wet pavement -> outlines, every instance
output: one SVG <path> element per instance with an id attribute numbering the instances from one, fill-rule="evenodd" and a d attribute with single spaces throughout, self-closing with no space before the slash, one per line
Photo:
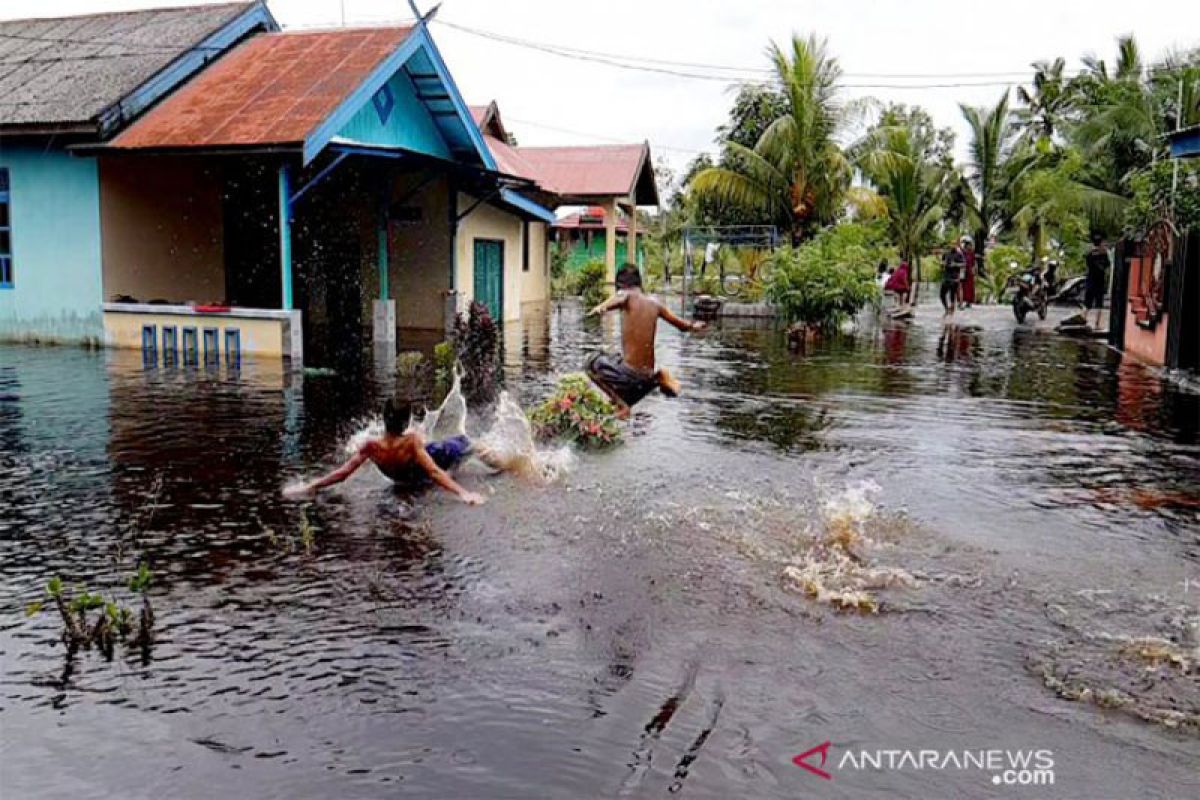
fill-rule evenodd
<path id="1" fill-rule="evenodd" d="M 138 353 L 0 347 L 0 728 L 0 786 L 4 797 L 513 797 L 1200 797 L 1200 677 L 1193 662 L 1200 602 L 1200 398 L 1096 342 L 1063 339 L 1041 325 L 1016 326 L 1006 308 L 974 308 L 946 328 L 931 307 L 907 325 L 865 320 L 858 331 L 791 354 L 780 333 L 764 323 L 725 321 L 700 338 L 663 331 L 658 355 L 685 385 L 680 399 L 650 398 L 639 406 L 621 447 L 579 456 L 574 472 L 552 488 L 469 472 L 462 481 L 489 494 L 488 505 L 472 509 L 440 493 L 399 499 L 380 475 L 366 471 L 311 504 L 285 503 L 279 491 L 288 481 L 328 468 L 389 387 L 369 374 L 303 377 L 249 361 L 239 370 L 144 369 Z M 152 564 L 159 638 L 148 651 L 66 653 L 53 614 L 24 615 L 49 576 L 109 593 L 143 556 Z M 615 326 L 581 319 L 577 306 L 564 303 L 505 332 L 508 389 L 529 405 L 594 347 L 615 342 Z M 817 540 L 848 525 L 858 568 L 908 577 L 872 588 L 878 613 L 843 612 L 810 596 L 793 577 Z M 928 766 L 853 769 L 844 756 L 873 751 L 1051 750 L 1053 787 L 996 785 L 995 770 Z M 827 742 L 827 781 L 792 758 Z M 1184 663 L 1145 650 L 1161 639 Z"/>

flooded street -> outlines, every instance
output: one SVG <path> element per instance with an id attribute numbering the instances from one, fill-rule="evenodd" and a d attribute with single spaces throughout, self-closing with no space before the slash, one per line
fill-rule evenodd
<path id="1" fill-rule="evenodd" d="M 653 395 L 637 408 L 620 447 L 578 456 L 573 471 L 550 488 L 468 470 L 461 481 L 490 500 L 471 508 L 438 491 L 402 498 L 372 469 L 307 504 L 284 501 L 281 487 L 330 468 L 390 387 L 368 369 L 304 376 L 248 360 L 239 369 L 144 368 L 138 352 L 0 347 L 0 727 L 0 784 L 6 797 L 483 798 L 686 797 L 972 797 L 1184 798 L 1200 796 L 1200 397 L 1096 342 L 1059 338 L 1048 327 L 1015 326 L 1007 307 L 973 308 L 948 329 L 927 305 L 910 325 L 865 321 L 858 331 L 790 354 L 780 332 L 758 322 L 724 320 L 702 337 L 660 332 L 659 358 L 684 384 L 678 400 Z M 146 651 L 65 653 L 56 614 L 24 615 L 51 576 L 104 593 L 124 582 L 142 556 L 151 564 L 159 639 Z M 616 327 L 584 319 L 570 302 L 506 330 L 507 389 L 529 407 L 596 347 L 616 342 Z M 842 755 L 863 750 L 1052 750 L 1054 787 L 1001 786 L 978 769 L 849 769 Z M 836 583 L 836 565 L 814 562 L 813 543 L 838 534 L 853 541 L 845 568 L 903 577 L 868 587 L 876 613 L 841 610 L 806 591 L 803 572 Z M 794 756 L 830 741 L 827 781 L 792 762 Z M 1162 639 L 1184 663 L 1143 651 Z"/>

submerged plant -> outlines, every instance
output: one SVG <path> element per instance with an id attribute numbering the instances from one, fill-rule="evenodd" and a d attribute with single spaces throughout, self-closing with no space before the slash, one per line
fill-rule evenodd
<path id="1" fill-rule="evenodd" d="M 602 448 L 620 441 L 621 432 L 614 415 L 615 408 L 591 383 L 583 373 L 571 373 L 561 378 L 554 393 L 533 410 L 530 419 L 538 438 L 565 440 L 577 443 L 585 448 Z"/>
<path id="2" fill-rule="evenodd" d="M 62 638 L 69 648 L 97 646 L 110 658 L 116 641 L 129 641 L 147 646 L 151 641 L 154 623 L 153 610 L 146 592 L 153 576 L 144 562 L 128 582 L 129 592 L 142 595 L 142 607 L 136 636 L 129 638 L 133 630 L 133 611 L 110 596 L 107 600 L 100 594 L 79 587 L 73 595 L 68 594 L 60 577 L 55 575 L 46 584 L 44 596 L 54 603 L 63 624 Z M 31 603 L 25 608 L 29 617 L 41 612 L 45 605 L 45 600 Z M 89 618 L 90 611 L 101 611 L 94 620 Z"/>

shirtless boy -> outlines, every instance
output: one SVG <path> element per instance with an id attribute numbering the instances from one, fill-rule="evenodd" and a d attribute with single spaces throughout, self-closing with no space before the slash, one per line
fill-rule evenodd
<path id="1" fill-rule="evenodd" d="M 665 370 L 657 370 L 655 362 L 655 339 L 658 320 L 662 319 L 683 332 L 701 331 L 706 323 L 681 319 L 655 299 L 643 292 L 640 274 L 634 264 L 626 264 L 614 277 L 617 293 L 590 311 L 591 316 L 622 309 L 622 355 L 596 353 L 587 361 L 586 370 L 592 381 L 610 397 L 617 408 L 617 417 L 627 418 L 631 407 L 657 388 L 670 398 L 679 394 L 679 383 Z"/>
<path id="2" fill-rule="evenodd" d="M 384 404 L 383 415 L 385 430 L 382 436 L 368 441 L 340 467 L 327 475 L 286 493 L 292 496 L 303 496 L 343 481 L 369 461 L 396 484 L 404 486 L 417 486 L 431 481 L 468 504 L 477 505 L 484 503 L 484 497 L 461 486 L 448 472 L 474 454 L 490 466 L 500 467 L 484 448 L 475 448 L 466 436 L 453 436 L 440 442 L 426 442 L 421 434 L 409 426 L 414 409 L 412 403 L 401 403 L 390 399 Z"/>

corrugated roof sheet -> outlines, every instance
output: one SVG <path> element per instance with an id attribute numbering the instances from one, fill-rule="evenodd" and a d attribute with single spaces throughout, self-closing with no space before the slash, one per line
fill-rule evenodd
<path id="1" fill-rule="evenodd" d="M 0 23 L 0 125 L 63 124 L 83 124 L 91 122 L 183 54 L 254 5 L 251 1 L 70 17 L 6 21 Z"/>
<path id="2" fill-rule="evenodd" d="M 636 191 L 644 170 L 649 168 L 648 145 L 644 144 L 562 147 L 519 147 L 519 153 L 533 169 L 540 185 L 560 196 L 575 198 L 627 196 Z M 656 196 L 653 200 L 639 197 L 639 203 L 657 202 Z"/>
<path id="3" fill-rule="evenodd" d="M 286 144 L 300 143 L 346 99 L 409 35 L 411 27 L 380 27 L 372 28 L 261 34 L 241 44 L 161 103 L 112 142 L 118 148 L 173 148 Z"/>

